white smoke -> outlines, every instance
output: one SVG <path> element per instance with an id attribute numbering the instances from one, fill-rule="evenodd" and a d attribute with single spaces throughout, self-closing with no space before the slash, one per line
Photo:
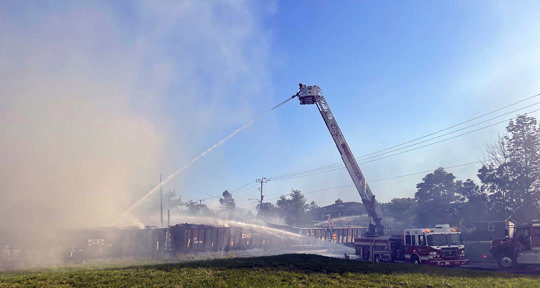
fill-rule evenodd
<path id="1" fill-rule="evenodd" d="M 0 15 L 0 32 L 5 40 L 0 46 L 0 76 L 3 82 L 0 88 L 0 227 L 28 226 L 39 227 L 100 225 L 112 222 L 142 195 L 132 195 L 133 187 L 157 183 L 159 173 L 167 169 L 174 171 L 206 146 L 194 137 L 186 137 L 196 132 L 203 133 L 241 123 L 252 118 L 249 94 L 262 88 L 268 76 L 264 69 L 268 44 L 257 23 L 257 9 L 242 2 L 225 3 L 209 1 L 183 1 L 166 3 L 134 2 L 122 7 L 109 3 L 63 3 L 58 5 L 24 2 L 13 4 L 3 3 Z M 135 218 L 131 223 L 141 225 Z"/>

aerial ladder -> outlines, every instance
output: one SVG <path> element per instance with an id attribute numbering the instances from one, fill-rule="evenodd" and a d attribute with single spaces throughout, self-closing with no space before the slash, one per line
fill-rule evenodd
<path id="1" fill-rule="evenodd" d="M 380 208 L 367 182 L 342 133 L 323 95 L 321 90 L 317 85 L 309 86 L 299 83 L 300 91 L 293 97 L 298 97 L 301 105 L 306 105 L 315 104 L 319 110 L 336 145 L 341 155 L 341 157 L 352 179 L 366 209 L 371 221 L 370 226 L 368 230 L 368 234 L 375 235 L 384 235 Z"/>

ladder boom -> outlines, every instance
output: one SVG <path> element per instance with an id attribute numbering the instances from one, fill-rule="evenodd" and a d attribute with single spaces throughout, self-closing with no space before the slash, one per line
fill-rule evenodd
<path id="1" fill-rule="evenodd" d="M 383 235 L 383 226 L 381 222 L 382 218 L 380 208 L 373 195 L 369 186 L 366 181 L 364 176 L 346 141 L 344 136 L 339 127 L 319 87 L 315 85 L 311 86 L 300 84 L 300 91 L 294 96 L 298 96 L 301 105 L 315 104 L 318 108 L 321 115 L 335 143 L 348 172 L 352 179 L 366 209 L 368 214 L 375 226 L 375 233 L 378 235 Z"/>

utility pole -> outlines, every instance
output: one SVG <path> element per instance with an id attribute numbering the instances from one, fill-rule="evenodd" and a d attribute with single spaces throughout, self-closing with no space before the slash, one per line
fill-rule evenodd
<path id="1" fill-rule="evenodd" d="M 264 200 L 263 191 L 263 183 L 267 183 L 267 181 L 270 181 L 266 178 L 264 177 L 260 179 L 256 179 L 256 182 L 261 184 L 260 191 L 261 194 L 260 199 L 260 210 L 264 209 L 263 208 L 263 198 Z"/>
<path id="2" fill-rule="evenodd" d="M 162 188 L 162 175 L 160 172 L 160 209 L 161 221 L 160 228 L 163 228 L 163 205 Z"/>

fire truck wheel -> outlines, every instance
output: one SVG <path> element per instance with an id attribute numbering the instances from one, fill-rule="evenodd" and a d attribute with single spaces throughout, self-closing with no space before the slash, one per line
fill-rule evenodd
<path id="1" fill-rule="evenodd" d="M 414 255 L 411 257 L 411 263 L 416 265 L 420 264 L 420 260 L 419 260 L 418 256 Z"/>
<path id="2" fill-rule="evenodd" d="M 513 257 L 509 254 L 504 254 L 497 259 L 497 260 L 499 267 L 507 269 L 516 266 L 516 263 L 514 257 Z"/>

